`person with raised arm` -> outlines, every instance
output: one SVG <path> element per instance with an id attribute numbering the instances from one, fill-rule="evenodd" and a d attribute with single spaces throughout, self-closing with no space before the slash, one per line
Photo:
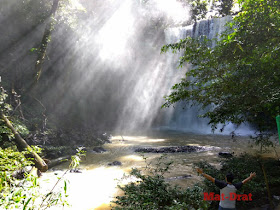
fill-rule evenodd
<path id="1" fill-rule="evenodd" d="M 239 195 L 235 192 L 239 189 L 246 183 L 256 176 L 256 172 L 251 172 L 249 177 L 238 183 L 233 183 L 234 176 L 232 173 L 228 173 L 225 178 L 226 182 L 218 180 L 207 174 L 203 172 L 203 170 L 199 168 L 197 168 L 197 172 L 213 183 L 218 187 L 220 188 L 220 195 L 215 195 L 214 192 L 210 193 L 205 192 L 204 195 L 204 200 L 218 200 L 220 201 L 219 206 L 219 210 L 235 210 L 236 208 L 236 200 L 252 200 L 252 195 L 250 192 L 247 196 L 247 194 L 243 194 Z"/>

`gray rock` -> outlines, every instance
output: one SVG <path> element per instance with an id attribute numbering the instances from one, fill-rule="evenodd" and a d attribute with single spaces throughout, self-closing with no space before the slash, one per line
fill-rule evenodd
<path id="1" fill-rule="evenodd" d="M 112 163 L 108 163 L 109 166 L 119 166 L 123 164 L 119 161 L 113 161 Z"/>
<path id="2" fill-rule="evenodd" d="M 106 150 L 102 147 L 96 147 L 91 150 L 95 153 L 103 153 L 107 151 L 108 150 Z"/>
<path id="3" fill-rule="evenodd" d="M 187 179 L 193 177 L 190 175 L 184 175 L 180 176 L 172 177 L 165 179 L 168 181 L 176 180 Z"/>
<path id="4" fill-rule="evenodd" d="M 71 168 L 70 173 L 81 173 L 83 172 L 79 169 L 78 169 L 74 168 L 76 169 L 72 169 Z"/>
<path id="5" fill-rule="evenodd" d="M 138 148 L 134 151 L 136 152 L 151 153 L 180 153 L 187 152 L 185 153 L 192 152 L 203 151 L 207 150 L 207 148 L 202 146 L 173 146 L 169 147 L 158 147 Z"/>

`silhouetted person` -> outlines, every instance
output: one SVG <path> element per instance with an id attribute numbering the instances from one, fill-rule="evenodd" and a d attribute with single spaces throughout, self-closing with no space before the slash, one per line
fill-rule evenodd
<path id="1" fill-rule="evenodd" d="M 226 182 L 218 180 L 207 174 L 203 173 L 202 169 L 198 168 L 197 171 L 200 175 L 201 174 L 207 179 L 213 182 L 214 184 L 220 188 L 220 195 L 214 195 L 214 193 L 210 194 L 206 193 L 204 193 L 204 199 L 220 200 L 219 206 L 219 210 L 235 210 L 236 208 L 236 200 L 251 200 L 252 195 L 250 192 L 247 196 L 246 194 L 241 195 L 237 195 L 236 192 L 239 189 L 246 183 L 254 177 L 256 176 L 256 172 L 251 172 L 249 177 L 239 183 L 233 184 L 234 175 L 230 173 L 226 175 L 225 180 L 227 181 Z"/>

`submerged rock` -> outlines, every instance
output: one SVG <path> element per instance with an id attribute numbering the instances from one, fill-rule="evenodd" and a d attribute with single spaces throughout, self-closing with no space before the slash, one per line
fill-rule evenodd
<path id="1" fill-rule="evenodd" d="M 83 172 L 79 169 L 75 168 L 76 169 L 72 169 L 71 168 L 70 173 L 81 173 Z"/>
<path id="2" fill-rule="evenodd" d="M 109 166 L 119 166 L 123 164 L 119 161 L 113 161 L 112 163 L 108 163 Z"/>
<path id="3" fill-rule="evenodd" d="M 92 149 L 92 152 L 97 153 L 103 153 L 107 151 L 108 150 L 106 150 L 102 147 L 96 147 Z"/>
<path id="4" fill-rule="evenodd" d="M 225 152 L 220 152 L 217 154 L 221 157 L 228 158 L 233 157 L 233 154 L 235 153 Z"/>
<path id="5" fill-rule="evenodd" d="M 178 180 L 190 178 L 193 176 L 189 175 L 181 175 L 183 176 L 179 176 L 171 177 L 166 179 L 167 181 Z"/>
<path id="6" fill-rule="evenodd" d="M 138 148 L 134 151 L 136 152 L 151 153 L 170 153 L 187 152 L 192 152 L 203 151 L 207 150 L 207 148 L 202 146 L 172 146 L 170 147 L 154 147 L 142 148 Z"/>

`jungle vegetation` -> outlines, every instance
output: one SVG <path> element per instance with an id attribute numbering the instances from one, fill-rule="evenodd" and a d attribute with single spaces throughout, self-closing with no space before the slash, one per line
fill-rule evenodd
<path id="1" fill-rule="evenodd" d="M 170 50 L 175 53 L 179 52 L 183 53 L 178 66 L 181 67 L 187 63 L 192 64 L 190 69 L 186 72 L 186 77 L 172 87 L 173 92 L 170 95 L 165 97 L 166 101 L 162 107 L 168 107 L 180 101 L 187 101 L 193 104 L 199 104 L 204 111 L 201 117 L 209 118 L 209 123 L 214 128 L 220 123 L 224 125 L 230 122 L 240 125 L 241 123 L 248 122 L 256 128 L 260 133 L 275 133 L 277 128 L 275 117 L 280 114 L 280 72 L 279 68 L 280 60 L 279 53 L 280 29 L 280 21 L 279 17 L 280 9 L 280 1 L 244 0 L 239 0 L 240 10 L 237 14 L 233 16 L 233 20 L 227 24 L 227 28 L 216 41 L 215 47 L 210 47 L 213 40 L 210 40 L 206 37 L 188 37 L 177 43 L 165 45 L 162 49 L 162 53 Z"/>

